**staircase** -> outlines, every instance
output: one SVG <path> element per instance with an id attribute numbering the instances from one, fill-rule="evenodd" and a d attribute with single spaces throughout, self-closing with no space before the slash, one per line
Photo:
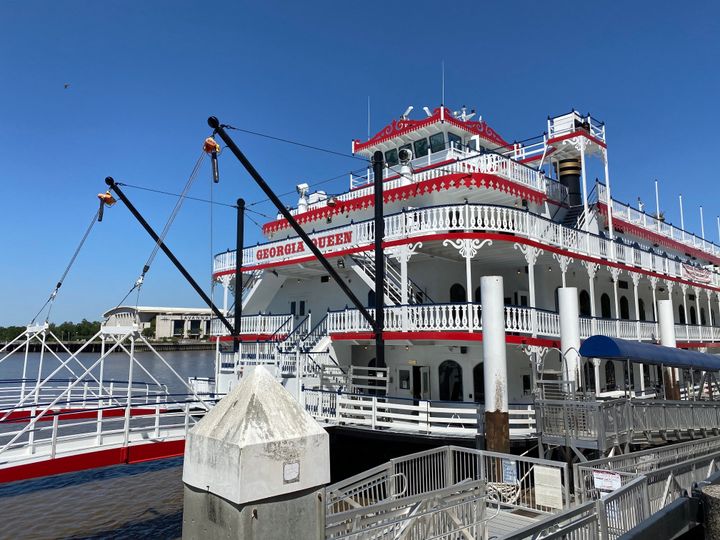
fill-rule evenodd
<path id="1" fill-rule="evenodd" d="M 385 255 L 385 305 L 402 305 L 402 279 L 401 270 L 398 263 Z M 371 290 L 375 290 L 375 263 L 374 256 L 364 252 L 350 256 L 353 261 L 352 268 L 365 283 L 369 286 Z M 434 303 L 420 287 L 408 277 L 407 286 L 408 303 L 413 304 L 428 303 L 426 302 Z"/>
<path id="2" fill-rule="evenodd" d="M 583 214 L 583 206 L 581 205 L 570 207 L 568 211 L 563 218 L 562 223 L 565 227 L 575 228 L 579 228 L 579 223 L 580 219 Z"/>

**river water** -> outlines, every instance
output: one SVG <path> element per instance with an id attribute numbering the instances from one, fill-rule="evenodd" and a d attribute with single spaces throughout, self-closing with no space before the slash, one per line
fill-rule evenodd
<path id="1" fill-rule="evenodd" d="M 78 539 L 123 538 L 141 538 L 172 539 L 181 537 L 183 496 L 182 473 L 182 457 L 132 465 L 120 466 L 7 484 L 0 484 L 0 507 L 2 511 L 0 539 L 45 539 L 68 538 Z M 211 376 L 213 372 L 213 351 L 162 352 L 163 358 L 185 379 L 190 375 Z M 168 386 L 170 393 L 184 393 L 183 384 L 163 362 L 151 353 L 137 353 L 137 357 L 149 373 Z M 123 354 L 111 354 L 105 362 L 105 380 L 128 380 L 128 356 Z M 0 379 L 19 378 L 22 373 L 22 356 L 0 363 Z M 39 353 L 29 356 L 29 376 L 36 377 L 39 364 Z M 43 362 L 43 376 L 49 375 L 58 365 L 57 361 L 46 356 Z M 98 354 L 79 355 L 81 363 L 88 367 L 99 358 Z M 150 381 L 150 377 L 136 366 L 134 380 Z M 60 372 L 55 377 L 68 378 L 69 372 Z M 77 374 L 81 368 L 77 364 L 73 368 Z"/>

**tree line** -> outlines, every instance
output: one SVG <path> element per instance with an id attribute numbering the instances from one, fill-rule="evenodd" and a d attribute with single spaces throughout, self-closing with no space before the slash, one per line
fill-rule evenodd
<path id="1" fill-rule="evenodd" d="M 59 338 L 63 341 L 75 341 L 88 339 L 98 332 L 101 324 L 100 321 L 89 321 L 84 318 L 81 322 L 75 323 L 67 321 L 59 324 L 53 323 L 49 324 L 49 329 Z M 9 326 L 5 327 L 0 327 L 0 342 L 5 342 L 10 341 L 19 335 L 25 330 L 26 326 Z"/>

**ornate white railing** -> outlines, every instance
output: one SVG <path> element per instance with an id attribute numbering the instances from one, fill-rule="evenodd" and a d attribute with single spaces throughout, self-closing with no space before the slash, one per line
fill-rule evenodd
<path id="1" fill-rule="evenodd" d="M 629 246 L 613 242 L 614 250 L 608 239 L 590 233 L 567 227 L 521 209 L 503 206 L 464 204 L 420 208 L 385 216 L 385 240 L 396 240 L 431 234 L 474 231 L 507 233 L 533 240 L 574 253 L 605 260 L 612 257 L 618 262 L 634 266 L 644 270 L 688 280 L 687 269 L 689 262 L 675 259 L 653 252 L 649 246 Z M 311 234 L 311 238 L 325 254 L 356 248 L 369 247 L 374 240 L 374 223 L 370 220 Z M 307 258 L 312 255 L 297 237 L 279 241 L 271 242 L 246 249 L 243 256 L 245 265 L 250 266 Z M 217 256 L 215 260 L 215 272 L 232 270 L 235 263 L 235 252 L 227 252 Z M 720 286 L 720 277 L 716 273 L 707 271 L 709 285 Z"/>
<path id="2" fill-rule="evenodd" d="M 470 332 L 482 330 L 482 304 L 453 303 L 455 304 L 432 304 L 389 306 L 385 308 L 385 331 L 404 332 L 428 331 L 451 332 L 455 331 Z M 505 306 L 505 329 L 507 333 L 552 338 L 560 338 L 560 323 L 558 313 L 535 308 L 515 306 Z M 580 337 L 584 339 L 597 334 L 631 340 L 654 341 L 659 338 L 659 330 L 656 322 L 580 317 Z M 328 312 L 328 333 L 333 334 L 372 332 L 371 327 L 357 309 L 348 309 Z M 720 327 L 699 326 L 677 324 L 676 329 L 677 341 L 702 342 L 720 341 Z M 375 309 L 370 309 L 371 316 L 375 316 Z"/>
<path id="3" fill-rule="evenodd" d="M 291 330 L 290 326 L 293 316 L 289 314 L 276 315 L 264 314 L 259 314 L 255 315 L 241 316 L 240 334 L 273 334 L 277 332 L 285 326 L 287 326 L 287 333 Z M 219 319 L 212 319 L 211 324 L 211 335 L 216 336 L 222 336 L 229 335 L 229 331 L 222 323 Z M 229 324 L 234 325 L 234 317 L 227 317 Z"/>
<path id="4" fill-rule="evenodd" d="M 720 256 L 720 246 L 670 224 L 660 220 L 653 216 L 613 199 L 612 202 L 612 208 L 613 218 L 645 229 L 693 248 L 698 249 L 715 256 Z M 606 186 L 602 184 L 598 184 L 598 195 L 599 201 L 607 205 L 607 190 Z"/>

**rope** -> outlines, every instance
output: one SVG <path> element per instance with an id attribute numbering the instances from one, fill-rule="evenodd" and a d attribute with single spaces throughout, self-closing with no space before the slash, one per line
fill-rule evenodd
<path id="1" fill-rule="evenodd" d="M 34 324 L 36 320 L 40 315 L 46 306 L 50 305 L 45 321 L 46 322 L 49 320 L 51 309 L 58 292 L 69 272 L 94 226 L 98 221 L 101 211 L 99 208 L 92 218 L 79 244 L 75 250 L 68 264 L 49 297 L 37 313 L 33 318 L 30 324 Z"/>

